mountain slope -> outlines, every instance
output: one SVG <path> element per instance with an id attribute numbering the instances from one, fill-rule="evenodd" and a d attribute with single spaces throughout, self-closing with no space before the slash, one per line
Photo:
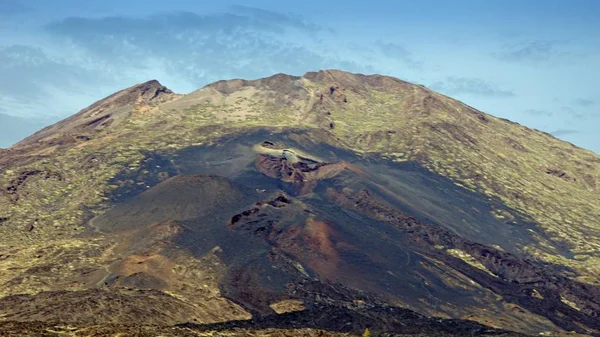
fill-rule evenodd
<path id="1" fill-rule="evenodd" d="M 31 294 L 32 298 L 10 296 L 0 300 L 0 308 L 5 320 L 41 319 L 23 306 L 30 302 L 45 305 L 49 291 L 72 291 L 94 298 L 88 289 L 100 287 L 107 292 L 106 303 L 119 303 L 121 296 L 138 296 L 122 289 L 153 289 L 173 314 L 159 324 L 172 324 L 195 320 L 204 323 L 272 316 L 288 311 L 310 312 L 310 308 L 325 305 L 358 313 L 362 304 L 376 311 L 389 305 L 407 307 L 427 315 L 475 320 L 495 327 L 531 333 L 558 329 L 600 334 L 600 257 L 600 156 L 534 130 L 483 113 L 426 88 L 384 76 L 368 76 L 328 70 L 297 77 L 281 74 L 255 81 L 235 80 L 217 82 L 187 95 L 176 95 L 154 80 L 122 91 L 61 122 L 45 129 L 0 153 L 0 232 L 3 238 L 0 260 L 2 295 Z M 156 324 L 152 314 L 141 313 L 130 316 L 141 324 Z M 84 315 L 69 323 L 99 324 L 108 320 L 90 321 Z M 175 308 L 189 306 L 184 316 Z M 380 316 L 385 323 L 400 319 Z M 86 310 L 95 318 L 97 309 Z"/>

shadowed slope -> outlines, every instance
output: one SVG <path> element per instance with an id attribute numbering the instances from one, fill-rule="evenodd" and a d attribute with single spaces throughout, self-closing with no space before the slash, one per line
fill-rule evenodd
<path id="1" fill-rule="evenodd" d="M 205 216 L 218 217 L 218 213 L 228 209 L 239 207 L 247 198 L 242 191 L 233 185 L 225 178 L 212 175 L 196 175 L 192 176 L 178 176 L 170 178 L 145 192 L 101 215 L 93 220 L 92 225 L 102 231 L 107 232 L 132 228 L 155 222 L 162 222 L 170 220 L 187 220 Z"/>

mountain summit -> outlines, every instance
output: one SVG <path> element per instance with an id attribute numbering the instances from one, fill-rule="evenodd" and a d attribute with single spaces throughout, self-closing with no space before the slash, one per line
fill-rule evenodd
<path id="1" fill-rule="evenodd" d="M 387 76 L 354 74 L 333 69 L 294 76 L 279 74 L 264 79 L 219 81 L 186 95 L 178 95 L 153 80 L 116 93 L 0 153 L 0 284 L 0 329 L 36 329 L 25 322 L 39 321 L 39 330 L 60 323 L 99 331 L 128 332 L 119 325 L 133 323 L 142 331 L 181 333 L 236 329 L 261 331 L 266 334 L 292 330 L 312 335 L 317 328 L 337 333 L 361 333 L 366 327 L 376 333 L 492 334 L 566 332 L 600 335 L 600 156 L 543 133 L 484 113 L 427 88 Z"/>

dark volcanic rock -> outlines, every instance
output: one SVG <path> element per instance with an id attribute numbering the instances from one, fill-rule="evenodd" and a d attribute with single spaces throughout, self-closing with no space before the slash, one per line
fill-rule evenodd
<path id="1" fill-rule="evenodd" d="M 389 307 L 369 307 L 368 309 L 352 308 L 328 305 L 318 305 L 308 310 L 264 317 L 248 321 L 235 321 L 215 324 L 203 325 L 188 323 L 177 326 L 201 331 L 228 330 L 233 328 L 256 329 L 272 328 L 285 329 L 311 328 L 360 334 L 367 328 L 373 333 L 422 334 L 441 336 L 449 335 L 476 336 L 484 335 L 493 336 L 519 336 L 519 334 L 492 328 L 470 321 L 436 319 L 426 317 L 405 309 Z"/>
<path id="2" fill-rule="evenodd" d="M 227 179 L 214 175 L 192 175 L 188 176 L 180 175 L 169 179 L 145 191 L 129 201 L 94 219 L 92 224 L 102 231 L 112 231 L 120 229 L 130 228 L 155 222 L 162 222 L 172 220 L 185 220 L 213 214 L 235 207 L 245 199 L 245 193 Z"/>
<path id="3" fill-rule="evenodd" d="M 512 254 L 466 240 L 447 230 L 434 225 L 421 222 L 412 217 L 395 210 L 380 199 L 372 195 L 367 189 L 354 193 L 346 189 L 342 192 L 331 190 L 327 192 L 334 201 L 346 207 L 354 209 L 375 219 L 386 221 L 402 230 L 409 243 L 414 249 L 435 257 L 467 275 L 472 279 L 499 294 L 507 300 L 520 305 L 539 315 L 545 316 L 564 329 L 583 332 L 577 323 L 600 331 L 600 287 L 578 282 L 565 277 L 561 268 L 550 265 L 539 264 L 527 259 L 520 258 Z M 445 254 L 435 246 L 447 249 L 459 249 L 466 252 L 489 270 L 492 276 L 450 255 Z M 564 301 L 566 295 L 581 308 L 575 309 Z M 540 292 L 544 298 L 538 299 L 531 295 L 534 290 Z"/>

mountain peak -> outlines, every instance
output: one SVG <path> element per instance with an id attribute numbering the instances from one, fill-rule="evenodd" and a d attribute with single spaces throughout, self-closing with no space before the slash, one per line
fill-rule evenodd
<path id="1" fill-rule="evenodd" d="M 134 92 L 140 92 L 142 95 L 150 93 L 156 94 L 149 98 L 153 99 L 163 94 L 173 94 L 173 91 L 172 91 L 155 79 L 153 79 L 139 84 L 137 84 L 125 90 L 133 93 Z"/>
<path id="2" fill-rule="evenodd" d="M 105 98 L 98 101 L 74 115 L 60 122 L 48 127 L 21 141 L 15 146 L 23 146 L 32 145 L 40 142 L 54 142 L 59 145 L 76 141 L 80 139 L 89 140 L 91 131 L 99 131 L 113 126 L 124 120 L 133 111 L 144 111 L 179 96 L 154 79 L 149 81 L 137 84 L 126 89 L 117 92 Z"/>
<path id="3" fill-rule="evenodd" d="M 99 112 L 122 107 L 129 105 L 136 105 L 138 106 L 147 105 L 154 102 L 159 103 L 168 99 L 175 93 L 156 80 L 150 80 L 127 88 L 105 98 L 95 103 L 72 117 L 84 115 L 93 116 L 99 113 Z"/>
<path id="4" fill-rule="evenodd" d="M 276 91 L 283 93 L 288 89 L 290 89 L 300 77 L 282 73 L 279 73 L 274 75 L 258 79 L 252 80 L 239 79 L 221 80 L 210 84 L 203 88 L 210 88 L 222 94 L 229 95 L 245 87 L 250 86 L 256 87 L 259 89 L 264 89 Z"/>
<path id="5" fill-rule="evenodd" d="M 312 72 L 308 72 L 302 77 L 315 82 L 338 83 L 345 86 L 356 88 L 361 88 L 367 86 L 375 87 L 381 90 L 382 89 L 392 90 L 403 89 L 414 86 L 415 85 L 394 77 L 377 74 L 369 74 L 353 73 L 336 69 L 329 69 Z"/>

